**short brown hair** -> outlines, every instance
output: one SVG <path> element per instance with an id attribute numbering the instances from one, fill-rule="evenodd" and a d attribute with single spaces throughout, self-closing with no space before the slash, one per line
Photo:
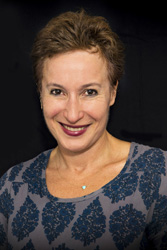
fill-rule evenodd
<path id="1" fill-rule="evenodd" d="M 119 81 L 123 73 L 124 69 L 124 60 L 123 45 L 119 38 L 117 34 L 112 31 L 107 21 L 104 17 L 98 16 L 93 16 L 89 15 L 83 10 L 75 12 L 66 12 L 50 20 L 46 26 L 38 33 L 33 45 L 31 56 L 32 58 L 33 70 L 34 76 L 39 92 L 41 91 L 41 86 L 43 66 L 44 60 L 57 54 L 64 53 L 75 50 L 90 50 L 95 48 L 94 52 L 99 52 L 105 59 L 107 63 L 108 67 L 108 75 L 111 86 L 115 86 L 117 81 Z"/>

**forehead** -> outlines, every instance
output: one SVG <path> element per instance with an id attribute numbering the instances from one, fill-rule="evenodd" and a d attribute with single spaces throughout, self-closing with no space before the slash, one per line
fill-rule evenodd
<path id="1" fill-rule="evenodd" d="M 87 81 L 99 79 L 100 81 L 105 79 L 107 76 L 107 66 L 106 62 L 99 53 L 93 53 L 86 51 L 72 51 L 74 52 L 62 53 L 64 54 L 59 54 L 50 58 L 45 59 L 44 63 L 43 72 L 43 80 L 50 81 L 54 80 L 53 78 L 58 81 L 63 81 L 73 79 Z"/>

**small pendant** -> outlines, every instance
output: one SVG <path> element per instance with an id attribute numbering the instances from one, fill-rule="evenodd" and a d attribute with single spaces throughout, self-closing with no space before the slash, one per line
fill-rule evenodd
<path id="1" fill-rule="evenodd" d="M 81 189 L 85 190 L 87 186 L 85 185 L 81 187 L 83 188 Z"/>

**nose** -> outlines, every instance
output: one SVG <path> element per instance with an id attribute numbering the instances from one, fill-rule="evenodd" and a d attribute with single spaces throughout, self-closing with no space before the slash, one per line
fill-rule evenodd
<path id="1" fill-rule="evenodd" d="M 79 98 L 76 97 L 78 96 L 72 95 L 68 98 L 67 104 L 66 102 L 66 107 L 64 111 L 64 116 L 69 123 L 74 124 L 76 123 L 84 117 L 84 110 L 83 112 L 82 107 L 80 103 Z"/>

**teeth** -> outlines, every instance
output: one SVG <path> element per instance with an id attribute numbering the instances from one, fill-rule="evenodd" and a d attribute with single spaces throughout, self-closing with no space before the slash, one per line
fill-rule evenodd
<path id="1" fill-rule="evenodd" d="M 65 128 L 69 130 L 74 132 L 83 130 L 84 128 L 85 130 L 85 127 L 75 128 L 69 127 L 65 125 L 63 125 L 64 127 Z"/>

